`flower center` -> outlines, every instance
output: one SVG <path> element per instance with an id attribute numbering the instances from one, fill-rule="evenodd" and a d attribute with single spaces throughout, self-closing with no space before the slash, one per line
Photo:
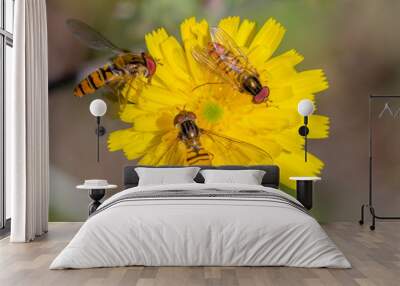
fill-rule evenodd
<path id="1" fill-rule="evenodd" d="M 224 111 L 223 108 L 216 103 L 214 102 L 209 102 L 204 105 L 202 115 L 203 113 L 204 118 L 211 123 L 215 123 L 221 119 L 223 115 Z"/>

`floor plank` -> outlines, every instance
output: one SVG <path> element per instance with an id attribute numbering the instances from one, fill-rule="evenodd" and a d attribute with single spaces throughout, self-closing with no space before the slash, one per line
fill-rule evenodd
<path id="1" fill-rule="evenodd" d="M 79 285 L 89 286 L 94 285 L 108 285 L 165 286 L 218 286 L 222 285 L 233 286 L 265 286 L 269 285 L 278 286 L 282 285 L 317 286 L 321 285 L 372 286 L 383 286 L 400 285 L 400 222 L 388 222 L 380 223 L 374 232 L 369 231 L 368 226 L 360 226 L 355 223 L 342 222 L 329 224 L 323 226 L 331 238 L 345 254 L 352 264 L 353 268 L 348 270 L 336 269 L 314 269 L 279 267 L 129 267 L 76 270 L 64 270 L 52 271 L 48 270 L 49 265 L 58 253 L 63 249 L 80 227 L 82 223 L 50 223 L 49 233 L 31 243 L 25 244 L 10 244 L 8 238 L 0 240 L 0 285 L 5 286 L 28 286 L 64 285 L 68 286 Z"/>

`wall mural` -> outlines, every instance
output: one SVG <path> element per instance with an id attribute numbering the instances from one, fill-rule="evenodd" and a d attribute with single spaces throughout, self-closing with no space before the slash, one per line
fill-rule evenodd
<path id="1" fill-rule="evenodd" d="M 297 133 L 303 119 L 297 112 L 297 103 L 304 98 L 314 101 L 315 94 L 329 87 L 322 69 L 297 71 L 295 67 L 304 59 L 295 49 L 274 56 L 286 29 L 271 17 L 257 30 L 255 22 L 246 19 L 241 21 L 239 17 L 228 17 L 220 21 L 217 27 L 210 27 L 205 20 L 198 21 L 191 17 L 181 24 L 182 44 L 162 27 L 145 36 L 148 53 L 133 53 L 115 46 L 82 22 L 71 20 L 68 24 L 71 30 L 93 48 L 113 50 L 116 54 L 111 63 L 92 73 L 75 88 L 74 94 L 80 96 L 91 93 L 106 85 L 118 100 L 120 107 L 120 119 L 133 126 L 129 128 L 112 132 L 108 140 L 109 151 L 123 151 L 128 160 L 137 160 L 139 164 L 152 165 L 241 165 L 276 164 L 281 167 L 281 183 L 290 188 L 295 188 L 289 177 L 295 175 L 319 175 L 323 167 L 323 161 L 308 152 L 308 161 L 304 162 L 303 138 Z M 329 119 L 325 116 L 315 114 L 309 117 L 310 139 L 319 139 L 328 137 Z"/>

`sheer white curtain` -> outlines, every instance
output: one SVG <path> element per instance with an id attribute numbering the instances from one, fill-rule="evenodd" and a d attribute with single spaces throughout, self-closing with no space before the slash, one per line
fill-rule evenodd
<path id="1" fill-rule="evenodd" d="M 45 0 L 17 0 L 15 4 L 14 61 L 15 59 L 14 71 L 13 94 L 6 99 L 6 187 L 10 188 L 12 204 L 11 217 L 11 231 L 10 242 L 28 242 L 47 231 L 48 225 L 49 160 L 48 127 L 48 103 L 47 28 Z"/>

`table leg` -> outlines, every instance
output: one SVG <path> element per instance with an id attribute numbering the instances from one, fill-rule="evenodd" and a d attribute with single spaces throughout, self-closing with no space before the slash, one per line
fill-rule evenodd
<path id="1" fill-rule="evenodd" d="M 309 180 L 299 180 L 296 183 L 297 187 L 296 185 L 297 200 L 299 201 L 303 204 L 305 208 L 309 210 L 312 208 L 313 204 L 313 181 Z"/>
<path id="2" fill-rule="evenodd" d="M 105 189 L 93 189 L 89 190 L 89 197 L 93 200 L 89 205 L 89 215 L 90 215 L 97 210 L 96 209 L 100 206 L 101 203 L 100 200 L 104 197 L 105 193 Z"/>

